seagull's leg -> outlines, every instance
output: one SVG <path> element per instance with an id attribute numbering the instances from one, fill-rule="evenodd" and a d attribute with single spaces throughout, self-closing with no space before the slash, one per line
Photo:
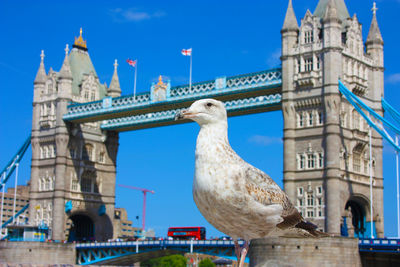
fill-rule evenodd
<path id="1" fill-rule="evenodd" d="M 240 262 L 241 250 L 240 246 L 237 239 L 234 240 L 235 250 L 235 252 L 237 259 L 238 264 Z"/>
<path id="2" fill-rule="evenodd" d="M 239 267 L 243 267 L 244 265 L 244 263 L 247 253 L 249 249 L 249 242 L 246 240 L 241 250 L 240 260 L 239 265 Z"/>

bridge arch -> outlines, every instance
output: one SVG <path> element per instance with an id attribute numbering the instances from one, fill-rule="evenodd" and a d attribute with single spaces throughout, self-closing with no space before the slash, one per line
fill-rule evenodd
<path id="1" fill-rule="evenodd" d="M 86 212 L 75 212 L 69 216 L 67 224 L 69 224 L 68 234 L 67 232 L 68 240 L 69 242 L 78 241 L 90 241 L 95 240 L 95 222 L 90 215 Z"/>
<path id="2" fill-rule="evenodd" d="M 107 213 L 102 214 L 98 214 L 98 206 L 95 208 L 91 208 L 84 210 L 82 209 L 72 212 L 69 216 L 67 220 L 67 229 L 66 234 L 68 242 L 79 241 L 90 241 L 94 240 L 101 241 L 106 241 L 113 238 L 113 224 L 111 219 Z"/>
<path id="3" fill-rule="evenodd" d="M 345 205 L 345 210 L 349 211 L 350 218 L 348 218 L 354 230 L 354 236 L 361 238 L 365 237 L 367 233 L 367 218 L 369 218 L 370 214 L 369 210 L 370 204 L 368 199 L 364 195 L 358 194 L 350 196 Z"/>

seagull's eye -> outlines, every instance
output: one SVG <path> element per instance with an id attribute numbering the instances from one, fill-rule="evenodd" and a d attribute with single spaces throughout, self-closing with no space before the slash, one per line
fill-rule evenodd
<path id="1" fill-rule="evenodd" d="M 206 104 L 208 108 L 209 107 L 213 106 L 213 104 L 209 102 L 209 103 Z"/>

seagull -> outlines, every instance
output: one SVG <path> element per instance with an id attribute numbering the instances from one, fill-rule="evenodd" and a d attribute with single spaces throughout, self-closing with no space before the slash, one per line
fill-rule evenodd
<path id="1" fill-rule="evenodd" d="M 287 233 L 293 233 L 297 236 L 307 236 L 314 237 L 325 236 L 326 234 L 317 230 L 317 226 L 305 220 L 280 187 L 266 174 L 243 160 L 231 147 L 228 140 L 228 132 L 227 113 L 223 102 L 212 99 L 203 99 L 195 102 L 187 109 L 176 113 L 175 120 L 189 119 L 195 121 L 201 126 L 197 139 L 195 154 L 195 172 L 193 184 L 193 198 L 200 212 L 210 224 L 233 239 L 235 246 L 235 252 L 240 266 L 243 266 L 246 255 L 249 249 L 249 243 L 251 239 L 262 238 L 269 236 L 281 236 Z M 245 241 L 241 248 L 238 242 L 239 237 Z"/>

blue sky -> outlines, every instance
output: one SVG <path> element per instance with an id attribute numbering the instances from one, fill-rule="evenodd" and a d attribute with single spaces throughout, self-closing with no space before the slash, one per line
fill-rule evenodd
<path id="1" fill-rule="evenodd" d="M 65 44 L 72 45 L 75 36 L 79 36 L 79 28 L 83 26 L 83 36 L 86 40 L 91 58 L 101 82 L 109 84 L 112 76 L 114 59 L 120 62 L 118 71 L 123 94 L 131 94 L 133 90 L 133 69 L 124 61 L 128 58 L 138 59 L 137 92 L 147 91 L 160 74 L 171 79 L 172 86 L 188 83 L 189 69 L 189 59 L 180 55 L 180 49 L 193 47 L 193 81 L 197 82 L 225 75 L 234 75 L 263 70 L 279 66 L 280 46 L 280 32 L 287 6 L 287 0 L 271 1 L 49 1 L 18 1 L 2 0 L 0 4 L 1 39 L 0 44 L 0 126 L 0 167 L 4 166 L 29 134 L 31 128 L 33 81 L 40 62 L 40 51 L 44 49 L 46 72 L 51 67 L 57 71 L 62 67 Z M 191 191 L 193 175 L 195 141 L 199 128 L 195 123 L 181 125 L 124 133 L 120 134 L 120 145 L 117 163 L 117 184 L 125 184 L 152 189 L 157 193 L 148 196 L 146 224 L 160 236 L 165 236 L 168 226 L 207 226 L 209 237 L 222 235 L 204 220 L 194 204 Z M 232 147 L 247 161 L 269 174 L 282 187 L 282 137 L 283 120 L 280 112 L 271 112 L 229 119 L 229 136 Z M 377 2 L 378 12 L 378 21 L 385 43 L 385 97 L 395 108 L 400 109 L 400 72 L 398 50 L 400 39 L 398 32 L 400 0 L 381 0 Z M 396 235 L 396 191 L 394 154 L 392 149 L 385 145 L 384 153 L 385 235 L 390 236 Z M 124 188 L 117 188 L 116 206 L 126 208 L 136 227 L 142 223 L 134 218 L 141 215 L 142 193 Z M 367 35 L 372 15 L 372 0 L 346 0 L 350 15 L 356 14 L 363 27 L 364 41 Z M 295 12 L 299 23 L 308 8 L 313 13 L 318 0 L 293 0 Z M 30 175 L 30 149 L 21 164 L 20 178 L 21 184 L 26 183 Z"/>

